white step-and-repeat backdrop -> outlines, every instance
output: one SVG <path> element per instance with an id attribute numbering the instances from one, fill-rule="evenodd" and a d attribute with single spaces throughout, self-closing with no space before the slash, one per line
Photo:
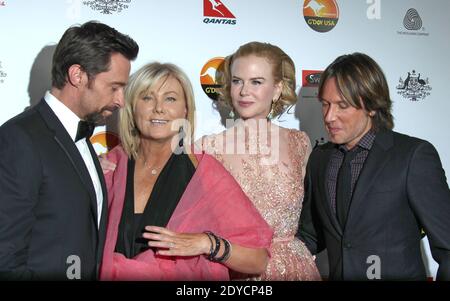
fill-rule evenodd
<path id="1" fill-rule="evenodd" d="M 363 52 L 373 57 L 385 71 L 394 105 L 395 130 L 428 140 L 438 149 L 445 171 L 450 172 L 450 140 L 448 116 L 450 111 L 449 82 L 450 61 L 448 57 L 450 50 L 450 0 L 440 0 L 262 0 L 53 0 L 39 1 L 17 0 L 0 0 L 0 124 L 38 102 L 50 85 L 51 58 L 56 44 L 64 31 L 71 25 L 92 20 L 99 20 L 134 38 L 140 46 L 139 58 L 132 64 L 132 71 L 151 61 L 172 62 L 183 68 L 189 76 L 193 84 L 198 109 L 196 137 L 224 130 L 219 115 L 212 106 L 215 84 L 214 73 L 222 58 L 236 50 L 239 45 L 254 40 L 268 42 L 278 45 L 292 57 L 296 65 L 298 86 L 298 103 L 278 121 L 280 125 L 304 130 L 309 134 L 313 145 L 327 141 L 316 96 L 317 82 L 321 71 L 336 57 L 344 53 Z M 107 127 L 97 128 L 93 141 L 98 152 L 106 151 L 106 140 L 111 145 L 117 142 L 113 122 Z M 426 237 L 424 243 L 424 255 L 430 277 L 435 275 L 437 266 L 431 258 Z M 323 256 L 318 261 L 323 274 L 327 274 Z"/>

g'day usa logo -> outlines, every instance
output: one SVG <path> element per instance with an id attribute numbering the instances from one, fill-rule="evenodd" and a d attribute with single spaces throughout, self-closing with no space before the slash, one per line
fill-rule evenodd
<path id="1" fill-rule="evenodd" d="M 206 95 L 211 99 L 215 101 L 218 99 L 218 95 L 216 89 L 220 87 L 216 80 L 217 75 L 219 75 L 222 71 L 224 59 L 223 57 L 216 57 L 209 60 L 202 68 L 200 74 L 200 80 L 202 88 Z"/>
<path id="2" fill-rule="evenodd" d="M 91 1 L 83 1 L 83 4 L 89 6 L 91 9 L 96 10 L 101 12 L 99 13 L 106 14 L 119 13 L 124 9 L 126 9 L 130 6 L 126 5 L 132 1 L 130 0 L 95 0 Z"/>
<path id="3" fill-rule="evenodd" d="M 8 76 L 7 75 L 2 69 L 2 64 L 0 60 L 0 84 L 4 83 L 4 79 Z"/>
<path id="4" fill-rule="evenodd" d="M 90 142 L 91 142 L 97 154 L 98 155 L 107 153 L 109 151 L 120 143 L 120 141 L 119 137 L 115 133 L 108 131 L 102 131 L 95 134 L 90 138 Z"/>
<path id="5" fill-rule="evenodd" d="M 303 7 L 303 14 L 306 22 L 310 28 L 318 32 L 324 33 L 329 31 L 333 29 L 336 25 L 338 21 L 339 17 L 339 8 L 335 0 L 305 0 Z"/>
<path id="6" fill-rule="evenodd" d="M 204 0 L 204 17 L 203 22 L 207 24 L 221 24 L 236 25 L 236 19 L 229 9 L 225 6 L 221 0 Z"/>
<path id="7" fill-rule="evenodd" d="M 412 70 L 412 72 L 408 72 L 406 77 L 404 80 L 400 76 L 399 83 L 397 86 L 398 94 L 402 95 L 403 97 L 413 101 L 423 100 L 426 96 L 430 95 L 431 86 L 429 84 L 429 78 L 423 79 L 420 73 L 416 74 L 416 70 Z"/>

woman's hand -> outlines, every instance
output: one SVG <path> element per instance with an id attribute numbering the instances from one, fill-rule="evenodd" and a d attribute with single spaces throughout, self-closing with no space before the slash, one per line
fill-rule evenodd
<path id="1" fill-rule="evenodd" d="M 112 162 L 107 160 L 105 154 L 101 154 L 100 156 L 99 154 L 99 159 L 102 170 L 104 174 L 108 174 L 106 173 L 110 172 L 114 171 L 117 165 L 116 164 Z"/>
<path id="2" fill-rule="evenodd" d="M 151 247 L 162 248 L 156 252 L 158 254 L 166 256 L 195 256 L 205 254 L 209 254 L 211 246 L 211 243 L 208 237 L 205 233 L 177 233 L 161 227 L 153 226 L 146 226 L 145 230 L 149 232 L 144 232 L 143 237 L 150 240 L 147 244 Z"/>

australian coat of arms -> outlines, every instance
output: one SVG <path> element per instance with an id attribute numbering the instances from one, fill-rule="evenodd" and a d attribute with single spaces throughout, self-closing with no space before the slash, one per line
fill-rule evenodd
<path id="1" fill-rule="evenodd" d="M 128 9 L 128 4 L 132 1 L 130 0 L 94 0 L 92 1 L 83 1 L 83 4 L 89 6 L 91 9 L 100 11 L 103 14 L 111 14 L 114 12 L 120 13 L 123 9 Z"/>
<path id="2" fill-rule="evenodd" d="M 412 70 L 410 73 L 409 71 L 404 81 L 400 76 L 399 83 L 397 86 L 398 94 L 402 95 L 403 97 L 413 101 L 423 100 L 426 96 L 430 95 L 431 86 L 429 84 L 429 78 L 423 79 L 420 73 L 416 74 L 416 70 Z"/>

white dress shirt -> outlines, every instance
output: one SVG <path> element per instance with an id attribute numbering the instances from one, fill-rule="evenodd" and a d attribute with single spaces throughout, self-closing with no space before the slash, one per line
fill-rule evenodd
<path id="1" fill-rule="evenodd" d="M 79 117 L 48 91 L 47 91 L 44 97 L 45 100 L 62 124 L 74 142 L 76 137 L 78 127 Z M 101 215 L 102 211 L 103 195 L 102 189 L 99 177 L 92 157 L 85 139 L 81 139 L 75 143 L 75 144 L 81 155 L 85 163 L 90 175 L 95 190 L 97 202 L 98 222 L 98 228 L 100 224 Z"/>

